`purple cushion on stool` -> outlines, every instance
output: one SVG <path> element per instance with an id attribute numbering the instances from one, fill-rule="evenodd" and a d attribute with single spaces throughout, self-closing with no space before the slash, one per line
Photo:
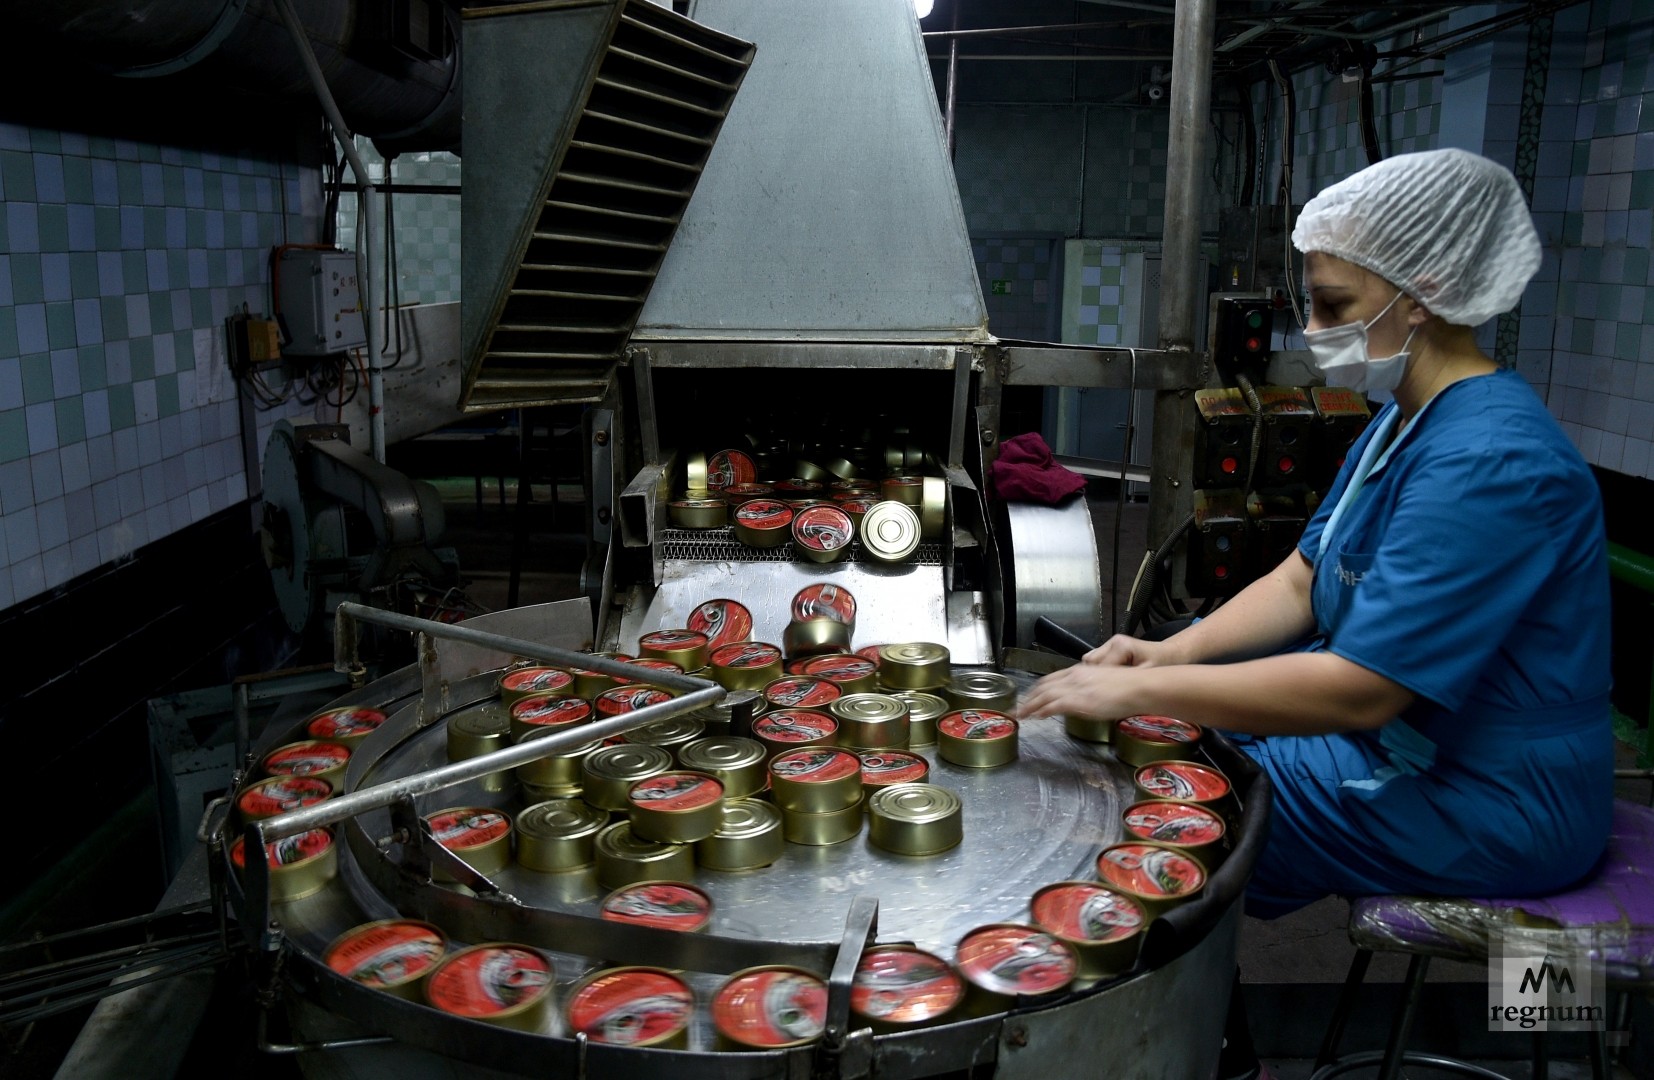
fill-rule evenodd
<path id="1" fill-rule="evenodd" d="M 1489 934 L 1527 928 L 1555 928 L 1592 931 L 1591 942 L 1605 964 L 1608 978 L 1616 984 L 1654 985 L 1654 810 L 1616 799 L 1606 854 L 1591 875 L 1573 888 L 1548 896 L 1509 899 L 1376 896 L 1353 899 L 1349 931 L 1355 945 L 1373 950 L 1418 953 L 1475 961 L 1487 959 Z"/>

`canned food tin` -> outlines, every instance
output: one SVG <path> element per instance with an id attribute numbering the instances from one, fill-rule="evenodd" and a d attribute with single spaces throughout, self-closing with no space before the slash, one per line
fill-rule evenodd
<path id="1" fill-rule="evenodd" d="M 769 498 L 776 493 L 772 485 L 765 483 L 750 482 L 731 485 L 722 490 L 722 496 L 729 507 L 737 507 L 746 501 Z"/>
<path id="2" fill-rule="evenodd" d="M 1186 854 L 1160 845 L 1137 841 L 1127 841 L 1104 849 L 1097 859 L 1096 866 L 1099 880 L 1109 887 L 1136 900 L 1150 919 L 1199 894 L 1205 884 L 1206 875 L 1200 864 Z"/>
<path id="3" fill-rule="evenodd" d="M 909 747 L 927 747 L 937 744 L 937 719 L 951 710 L 944 699 L 934 694 L 915 691 L 894 691 L 889 695 L 906 703 L 909 713 Z"/>
<path id="4" fill-rule="evenodd" d="M 782 675 L 782 651 L 774 645 L 760 642 L 738 642 L 719 647 L 711 652 L 710 661 L 713 678 L 727 689 L 747 689 L 760 690 Z"/>
<path id="5" fill-rule="evenodd" d="M 839 686 L 845 694 L 867 693 L 877 691 L 877 665 L 854 654 L 842 653 L 814 657 L 803 665 L 802 673 L 827 680 Z"/>
<path id="6" fill-rule="evenodd" d="M 537 789 L 550 789 L 569 794 L 578 794 L 582 783 L 581 766 L 585 756 L 597 750 L 602 744 L 601 740 L 595 740 L 564 753 L 545 757 L 517 766 L 515 772 L 518 780 Z M 557 734 L 557 729 L 541 728 L 529 731 L 515 741 L 520 742 Z"/>
<path id="7" fill-rule="evenodd" d="M 668 751 L 677 761 L 679 751 L 688 744 L 703 737 L 705 730 L 704 722 L 685 716 L 679 716 L 652 722 L 626 732 L 623 737 L 627 743 L 658 746 Z"/>
<path id="8" fill-rule="evenodd" d="M 837 478 L 831 470 L 813 461 L 801 457 L 794 460 L 792 471 L 797 478 L 823 485 Z"/>
<path id="9" fill-rule="evenodd" d="M 928 778 L 929 766 L 925 759 L 915 754 L 899 750 L 871 750 L 861 752 L 862 784 L 864 799 L 869 799 L 878 791 L 886 787 L 906 783 L 924 783 Z"/>
<path id="10" fill-rule="evenodd" d="M 267 754 L 262 763 L 264 771 L 269 775 L 312 776 L 327 781 L 337 790 L 342 790 L 351 750 L 344 745 L 323 740 L 307 740 L 278 747 Z"/>
<path id="11" fill-rule="evenodd" d="M 919 476 L 905 475 L 886 477 L 880 484 L 880 493 L 883 500 L 897 502 L 915 509 L 921 508 L 924 500 L 924 478 Z"/>
<path id="12" fill-rule="evenodd" d="M 679 748 L 677 759 L 680 767 L 713 776 L 723 784 L 725 801 L 744 799 L 762 790 L 767 776 L 765 746 L 754 739 L 732 736 L 714 736 L 695 739 Z"/>
<path id="13" fill-rule="evenodd" d="M 920 527 L 919 518 L 912 508 L 901 503 L 886 500 L 877 503 L 865 512 L 860 523 L 860 536 L 864 552 L 873 559 L 886 562 L 902 562 L 914 554 L 920 542 Z"/>
<path id="14" fill-rule="evenodd" d="M 780 547 L 788 540 L 795 511 L 787 504 L 777 499 L 762 498 L 746 501 L 736 508 L 732 522 L 732 531 L 736 539 L 751 547 L 760 548 Z"/>
<path id="15" fill-rule="evenodd" d="M 963 979 L 942 958 L 908 945 L 878 945 L 864 951 L 852 982 L 850 1005 L 852 1012 L 869 1023 L 878 1034 L 916 1027 L 940 1021 L 962 1001 L 965 989 Z"/>
<path id="16" fill-rule="evenodd" d="M 600 904 L 600 917 L 604 920 L 689 933 L 703 931 L 710 922 L 713 906 L 711 898 L 703 891 L 687 883 L 671 881 L 646 881 L 623 886 L 610 893 Z"/>
<path id="17" fill-rule="evenodd" d="M 1184 853 L 1197 860 L 1209 874 L 1219 866 L 1227 853 L 1226 826 L 1221 817 L 1212 810 L 1195 804 L 1160 800 L 1147 800 L 1128 807 L 1124 813 L 1123 820 L 1127 836 L 1155 843 Z"/>
<path id="18" fill-rule="evenodd" d="M 709 643 L 708 635 L 692 629 L 662 629 L 643 635 L 638 643 L 640 656 L 668 661 L 675 664 L 683 671 L 695 671 L 705 666 Z"/>
<path id="19" fill-rule="evenodd" d="M 787 675 L 801 675 L 804 663 L 813 657 L 809 656 L 803 656 L 789 659 L 784 663 L 784 669 Z"/>
<path id="20" fill-rule="evenodd" d="M 334 794 L 334 787 L 324 780 L 313 777 L 297 776 L 277 776 L 256 782 L 246 788 L 237 800 L 236 805 L 243 821 L 261 820 L 323 801 Z"/>
<path id="21" fill-rule="evenodd" d="M 609 814 L 578 799 L 568 798 L 535 803 L 521 811 L 516 820 L 517 842 L 516 861 L 526 868 L 540 872 L 558 872 L 583 868 L 592 864 L 595 858 L 594 844 L 597 834 L 609 824 Z"/>
<path id="22" fill-rule="evenodd" d="M 612 688 L 599 694 L 594 703 L 599 716 L 607 718 L 622 715 L 653 705 L 665 703 L 675 697 L 669 690 L 649 684 L 637 683 Z"/>
<path id="23" fill-rule="evenodd" d="M 909 744 L 909 723 L 906 703 L 889 695 L 877 693 L 852 693 L 839 698 L 830 705 L 830 711 L 840 726 L 839 741 L 841 745 L 861 750 L 906 749 Z"/>
<path id="24" fill-rule="evenodd" d="M 752 458 L 744 452 L 735 448 L 714 453 L 707 461 L 706 487 L 713 492 L 725 491 L 733 485 L 751 484 L 755 481 L 757 474 Z"/>
<path id="25" fill-rule="evenodd" d="M 793 477 L 788 479 L 773 482 L 776 497 L 791 502 L 802 500 L 820 500 L 825 486 L 820 482 L 802 477 Z"/>
<path id="26" fill-rule="evenodd" d="M 784 631 L 783 646 L 789 658 L 798 658 L 823 654 L 836 654 L 844 652 L 849 648 L 851 637 L 851 627 L 827 618 L 814 618 L 807 621 L 791 621 Z M 799 664 L 800 671 L 805 665 Z"/>
<path id="27" fill-rule="evenodd" d="M 841 696 L 844 692 L 837 684 L 821 678 L 805 675 L 790 675 L 771 682 L 762 689 L 766 704 L 775 709 L 799 708 L 814 709 L 825 709 Z"/>
<path id="28" fill-rule="evenodd" d="M 1064 715 L 1063 720 L 1065 732 L 1072 737 L 1085 741 L 1107 744 L 1112 742 L 1114 721 L 1084 716 Z"/>
<path id="29" fill-rule="evenodd" d="M 723 785 L 714 777 L 690 771 L 669 771 L 635 782 L 629 790 L 627 811 L 636 837 L 663 843 L 689 844 L 712 835 L 722 824 Z"/>
<path id="30" fill-rule="evenodd" d="M 574 694 L 589 700 L 594 699 L 604 691 L 618 685 L 618 680 L 612 675 L 575 667 L 572 671 L 574 678 Z M 617 653 L 599 653 L 594 655 L 624 663 L 630 662 L 636 658 L 628 654 Z"/>
<path id="31" fill-rule="evenodd" d="M 306 732 L 313 738 L 342 744 L 352 749 L 387 720 L 386 713 L 375 709 L 360 707 L 345 707 L 324 711 L 311 718 L 306 725 Z"/>
<path id="32" fill-rule="evenodd" d="M 703 868 L 724 871 L 748 870 L 770 865 L 782 856 L 784 843 L 781 812 L 771 804 L 758 799 L 749 798 L 724 802 L 723 819 L 717 833 L 694 844 L 695 861 Z"/>
<path id="33" fill-rule="evenodd" d="M 804 1045 L 817 1040 L 825 1029 L 828 995 L 827 985 L 820 977 L 803 969 L 785 966 L 766 966 L 745 969 L 732 975 L 715 993 L 710 1012 L 721 1050 L 774 1050 Z"/>
<path id="34" fill-rule="evenodd" d="M 685 458 L 685 487 L 688 492 L 708 492 L 708 469 L 707 456 L 704 452 L 695 451 L 687 454 Z"/>
<path id="35" fill-rule="evenodd" d="M 856 804 L 826 813 L 807 813 L 781 810 L 784 838 L 786 842 L 810 846 L 828 846 L 859 837 L 864 817 L 864 804 L 858 800 Z"/>
<path id="36" fill-rule="evenodd" d="M 507 669 L 498 679 L 498 688 L 501 701 L 508 706 L 527 698 L 533 697 L 565 695 L 575 693 L 573 674 L 566 670 L 549 666 L 531 665 Z"/>
<path id="37" fill-rule="evenodd" d="M 427 1001 L 442 1012 L 514 1029 L 543 1034 L 549 1032 L 554 990 L 554 968 L 548 956 L 527 946 L 503 943 L 485 943 L 457 951 L 441 961 L 431 973 L 425 989 Z"/>
<path id="38" fill-rule="evenodd" d="M 323 954 L 323 961 L 334 972 L 361 985 L 385 991 L 408 1000 L 424 1001 L 423 985 L 426 978 L 447 951 L 447 939 L 439 928 L 429 923 L 408 919 L 392 919 L 366 923 L 346 931 L 331 942 Z"/>
<path id="39" fill-rule="evenodd" d="M 949 678 L 950 651 L 943 645 L 925 642 L 886 645 L 880 648 L 877 660 L 879 681 L 884 687 L 892 689 L 925 691 L 945 686 Z"/>
<path id="40" fill-rule="evenodd" d="M 745 606 L 734 600 L 721 598 L 703 602 L 690 613 L 687 623 L 689 629 L 707 635 L 709 652 L 729 643 L 750 641 L 753 630 L 753 621 L 751 613 Z"/>
<path id="41" fill-rule="evenodd" d="M 669 521 L 675 527 L 688 530 L 711 529 L 724 527 L 728 521 L 728 504 L 721 498 L 708 497 L 689 497 L 668 502 Z"/>
<path id="42" fill-rule="evenodd" d="M 693 711 L 687 715 L 705 724 L 707 735 L 746 735 L 750 733 L 751 720 L 762 713 L 766 706 L 761 693 L 753 690 L 730 690 L 722 700 Z M 734 727 L 738 710 L 743 718 L 741 729 L 737 732 Z"/>
<path id="43" fill-rule="evenodd" d="M 834 493 L 832 497 L 839 502 L 839 495 L 852 496 L 871 492 L 876 496 L 878 489 L 878 483 L 872 479 L 853 476 L 849 476 L 833 482 L 828 485 L 829 490 Z"/>
<path id="44" fill-rule="evenodd" d="M 956 846 L 963 839 L 962 804 L 958 796 L 949 790 L 927 783 L 910 783 L 885 787 L 869 798 L 869 838 L 876 846 L 898 854 L 920 856 L 936 854 Z"/>
<path id="45" fill-rule="evenodd" d="M 1064 992 L 1078 975 L 1079 961 L 1072 948 L 1046 931 L 1022 924 L 1000 923 L 973 928 L 957 944 L 954 966 L 967 983 L 967 994 L 988 1012 L 1008 1009 L 1018 998 L 1043 998 Z"/>
<path id="46" fill-rule="evenodd" d="M 866 645 L 853 650 L 854 654 L 870 661 L 877 665 L 880 660 L 880 650 L 885 647 L 882 645 Z"/>
<path id="47" fill-rule="evenodd" d="M 623 967 L 600 970 L 580 981 L 569 992 L 566 1016 L 569 1032 L 596 1042 L 619 1046 L 686 1049 L 688 1029 L 695 1003 L 690 988 L 680 977 L 664 969 L 649 967 Z"/>
<path id="48" fill-rule="evenodd" d="M 849 517 L 857 537 L 862 536 L 862 524 L 866 514 L 877 502 L 876 498 L 868 497 L 862 492 L 855 497 L 840 499 L 836 502 Z"/>
<path id="49" fill-rule="evenodd" d="M 766 761 L 788 751 L 811 746 L 833 746 L 838 741 L 838 724 L 831 716 L 822 711 L 803 709 L 782 709 L 770 712 L 754 721 L 752 729 L 754 739 L 763 748 Z"/>
<path id="50" fill-rule="evenodd" d="M 447 756 L 450 761 L 461 761 L 497 750 L 509 745 L 511 736 L 510 716 L 506 709 L 493 702 L 487 702 L 452 714 L 446 721 L 446 736 Z"/>
<path id="51" fill-rule="evenodd" d="M 939 540 L 945 531 L 947 482 L 941 478 L 927 476 L 922 479 L 922 499 L 919 507 L 921 532 L 922 538 L 929 540 Z"/>
<path id="52" fill-rule="evenodd" d="M 780 753 L 769 764 L 774 801 L 784 810 L 801 813 L 828 813 L 859 803 L 862 797 L 859 758 L 849 751 L 823 746 L 813 746 Z"/>
<path id="53" fill-rule="evenodd" d="M 615 681 L 617 685 L 633 685 L 655 679 L 654 672 L 664 672 L 674 675 L 684 675 L 684 669 L 678 664 L 671 661 L 652 657 L 640 657 L 626 662 L 628 667 L 641 669 L 637 677 L 617 677 Z"/>
<path id="54" fill-rule="evenodd" d="M 659 747 L 622 743 L 602 746 L 586 755 L 581 763 L 583 798 L 591 805 L 608 811 L 619 811 L 628 809 L 628 795 L 632 785 L 640 780 L 669 771 L 673 766 L 672 754 Z"/>
<path id="55" fill-rule="evenodd" d="M 943 695 L 954 709 L 976 708 L 1008 713 L 1015 712 L 1017 700 L 1016 684 L 1009 677 L 994 671 L 980 670 L 952 672 Z"/>
<path id="56" fill-rule="evenodd" d="M 1000 766 L 1016 760 L 1018 753 L 1018 726 L 1016 721 L 1002 713 L 987 710 L 964 709 L 945 714 L 937 723 L 940 756 L 951 763 L 974 768 L 988 768 Z"/>
<path id="57" fill-rule="evenodd" d="M 488 807 L 454 807 L 433 812 L 426 817 L 433 839 L 486 877 L 503 869 L 511 860 L 512 821 L 510 815 L 501 810 Z M 457 880 L 439 865 L 432 865 L 433 880 L 449 882 Z"/>
<path id="58" fill-rule="evenodd" d="M 337 851 L 331 831 L 320 828 L 265 844 L 268 872 L 269 899 L 273 902 L 283 902 L 305 898 L 319 892 L 337 875 Z M 238 836 L 230 846 L 230 859 L 239 874 L 246 869 L 245 838 Z"/>
<path id="59" fill-rule="evenodd" d="M 1165 799 L 1193 803 L 1210 808 L 1222 815 L 1228 815 L 1235 809 L 1233 793 L 1228 779 L 1218 770 L 1198 763 L 1179 761 L 1160 761 L 1139 767 L 1134 774 L 1135 785 L 1142 799 Z"/>
<path id="60" fill-rule="evenodd" d="M 520 699 L 511 706 L 508 719 L 509 732 L 513 741 L 519 741 L 532 732 L 561 730 L 591 721 L 593 711 L 591 704 L 584 699 L 573 695 L 558 696 L 537 696 Z"/>
<path id="61" fill-rule="evenodd" d="M 1114 725 L 1113 748 L 1117 758 L 1127 764 L 1139 766 L 1155 761 L 1186 760 L 1194 757 L 1202 729 L 1196 725 L 1167 716 L 1141 715 L 1121 719 Z"/>
<path id="62" fill-rule="evenodd" d="M 604 887 L 614 889 L 635 882 L 653 880 L 687 880 L 694 876 L 693 848 L 689 845 L 657 842 L 633 834 L 630 821 L 619 821 L 602 828 L 595 838 L 594 847 L 597 881 Z"/>
<path id="63" fill-rule="evenodd" d="M 857 602 L 850 591 L 836 584 L 825 582 L 817 582 L 804 587 L 795 594 L 791 603 L 791 616 L 794 621 L 803 622 L 818 619 L 827 619 L 852 627 L 856 624 Z"/>
<path id="64" fill-rule="evenodd" d="M 854 538 L 854 525 L 847 512 L 833 504 L 819 503 L 801 509 L 795 514 L 791 528 L 794 547 L 808 560 L 820 563 L 837 562 L 847 554 Z"/>
<path id="65" fill-rule="evenodd" d="M 1079 961 L 1079 978 L 1093 980 L 1108 977 L 1127 970 L 1135 963 L 1141 934 L 1148 921 L 1140 903 L 1098 883 L 1069 881 L 1052 884 L 1037 890 L 1031 901 L 1032 920 L 1037 927 L 1053 935 L 1073 949 Z"/>

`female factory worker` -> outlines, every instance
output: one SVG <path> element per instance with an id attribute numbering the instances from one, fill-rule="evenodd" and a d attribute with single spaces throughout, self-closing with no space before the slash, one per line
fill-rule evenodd
<path id="1" fill-rule="evenodd" d="M 1232 732 L 1274 781 L 1274 823 L 1247 897 L 1248 912 L 1273 918 L 1331 893 L 1515 896 L 1553 892 L 1586 875 L 1605 847 L 1611 808 L 1607 572 L 1599 496 L 1588 467 L 1521 376 L 1498 366 L 1477 348 L 1471 328 L 1514 306 L 1540 262 L 1540 245 L 1518 186 L 1507 170 L 1469 152 L 1446 150 L 1391 157 L 1325 190 L 1306 205 L 1291 237 L 1303 253 L 1312 313 L 1304 337 L 1326 381 L 1392 399 L 1355 445 L 1293 555 L 1209 616 L 1161 643 L 1115 636 L 1074 667 L 1038 682 L 1021 709 L 1023 716 L 1166 714 Z"/>

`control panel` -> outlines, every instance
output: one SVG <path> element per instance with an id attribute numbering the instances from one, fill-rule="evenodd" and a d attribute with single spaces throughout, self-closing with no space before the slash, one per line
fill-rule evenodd
<path id="1" fill-rule="evenodd" d="M 355 254 L 331 249 L 290 247 L 281 249 L 276 257 L 276 315 L 285 337 L 283 353 L 296 356 L 326 356 L 365 346 L 366 340 Z"/>

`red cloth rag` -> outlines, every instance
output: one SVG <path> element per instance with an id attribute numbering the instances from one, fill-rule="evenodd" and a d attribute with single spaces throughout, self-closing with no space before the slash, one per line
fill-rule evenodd
<path id="1" fill-rule="evenodd" d="M 1029 432 L 1006 440 L 1000 444 L 999 453 L 989 470 L 994 488 L 1000 499 L 1056 505 L 1085 488 L 1086 481 L 1084 477 L 1055 462 L 1050 448 L 1038 432 Z"/>

